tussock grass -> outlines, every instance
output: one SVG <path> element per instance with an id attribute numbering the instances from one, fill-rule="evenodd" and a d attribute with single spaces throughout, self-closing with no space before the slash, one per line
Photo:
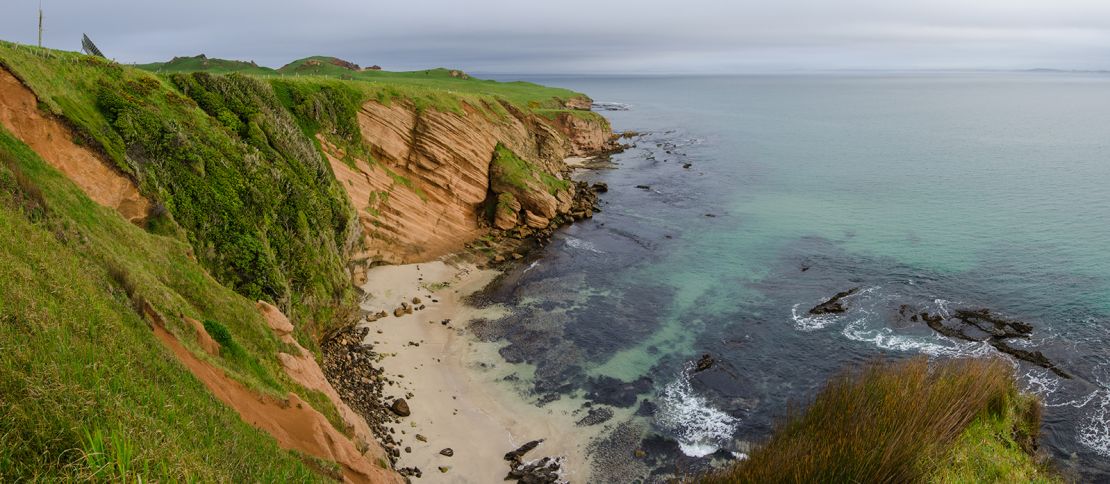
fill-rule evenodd
<path id="1" fill-rule="evenodd" d="M 873 363 L 853 372 L 846 372 L 830 380 L 807 410 L 790 412 L 769 441 L 751 454 L 750 458 L 720 472 L 703 478 L 704 483 L 821 482 L 889 482 L 960 481 L 974 474 L 963 471 L 937 474 L 950 467 L 953 456 L 966 454 L 966 447 L 975 448 L 986 444 L 980 438 L 996 437 L 1003 447 L 1016 447 L 1010 431 L 998 436 L 980 430 L 972 437 L 964 437 L 969 428 L 980 429 L 984 422 L 997 422 L 992 428 L 1021 428 L 1029 435 L 1036 436 L 1040 413 L 1014 410 L 1040 404 L 1018 394 L 1010 365 L 998 359 L 969 359 L 938 362 L 931 365 L 924 357 L 897 363 Z M 1026 454 L 1024 462 L 1033 462 Z"/>
<path id="2" fill-rule="evenodd" d="M 250 300 L 221 285 L 190 257 L 189 245 L 175 238 L 152 234 L 88 199 L 73 183 L 41 160 L 35 153 L 0 127 L 0 482 L 98 480 L 112 481 L 289 482 L 327 480 L 219 402 L 155 337 L 136 307 L 148 304 L 165 317 L 166 326 L 184 345 L 254 391 L 281 398 L 290 390 L 301 394 L 331 419 L 337 413 L 322 394 L 306 391 L 286 378 L 275 355 L 282 347 Z M 235 354 L 210 358 L 200 349 L 192 329 L 181 316 L 220 322 L 238 349 Z"/>

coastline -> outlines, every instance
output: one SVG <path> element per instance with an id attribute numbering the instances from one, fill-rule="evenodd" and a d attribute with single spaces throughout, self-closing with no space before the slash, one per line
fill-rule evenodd
<path id="1" fill-rule="evenodd" d="M 420 468 L 422 479 L 431 482 L 502 482 L 510 469 L 504 455 L 533 440 L 543 439 L 543 444 L 523 457 L 525 463 L 544 457 L 560 458 L 560 479 L 584 483 L 591 477 L 587 445 L 603 431 L 603 426 L 578 427 L 582 398 L 564 398 L 540 407 L 527 400 L 512 383 L 532 373 L 529 365 L 506 363 L 498 353 L 500 343 L 482 342 L 465 327 L 468 321 L 479 318 L 497 318 L 507 313 L 508 307 L 475 308 L 465 303 L 466 297 L 486 287 L 501 273 L 452 256 L 432 262 L 376 267 L 368 270 L 363 308 L 374 313 L 385 311 L 388 316 L 358 325 L 369 329 L 364 343 L 372 345 L 382 358 L 379 364 L 394 385 L 386 387 L 387 404 L 395 398 L 405 398 L 412 414 L 388 425 L 400 449 L 411 448 L 411 452 L 401 451 L 395 468 Z M 414 307 L 411 313 L 394 316 L 402 301 Z M 453 456 L 441 455 L 442 449 L 452 449 Z"/>

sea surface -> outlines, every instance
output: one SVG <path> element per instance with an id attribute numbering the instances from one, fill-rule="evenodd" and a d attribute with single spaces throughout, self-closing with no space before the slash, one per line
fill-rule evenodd
<path id="1" fill-rule="evenodd" d="M 561 230 L 551 244 L 485 291 L 485 301 L 510 305 L 514 314 L 498 321 L 479 321 L 472 327 L 482 338 L 503 342 L 502 358 L 535 366 L 522 397 L 537 402 L 574 395 L 587 397 L 594 407 L 635 407 L 636 417 L 606 421 L 611 437 L 595 444 L 597 481 L 653 480 L 742 454 L 768 435 L 790 404 L 803 405 L 839 370 L 872 360 L 1000 354 L 986 344 L 950 340 L 900 314 L 902 306 L 943 315 L 962 308 L 982 308 L 1036 327 L 1025 349 L 1040 351 L 1075 377 L 1065 380 L 1038 366 L 1014 361 L 1014 371 L 1023 387 L 1045 401 L 1042 444 L 1062 468 L 1076 471 L 1084 480 L 1110 481 L 1110 76 L 1038 73 L 898 74 L 712 77 L 526 78 L 589 93 L 618 132 L 630 132 L 629 149 L 581 177 L 609 185 L 600 214 Z M 861 291 L 847 299 L 847 313 L 811 318 L 807 310 L 838 292 L 856 287 Z M 705 353 L 717 361 L 711 369 L 695 373 L 691 367 Z M 646 457 L 621 464 L 638 448 Z"/>

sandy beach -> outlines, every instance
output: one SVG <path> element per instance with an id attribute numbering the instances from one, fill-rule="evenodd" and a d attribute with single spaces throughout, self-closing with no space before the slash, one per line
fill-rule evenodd
<path id="1" fill-rule="evenodd" d="M 498 271 L 479 269 L 471 263 L 435 261 L 427 263 L 377 267 L 369 270 L 364 310 L 388 312 L 389 316 L 363 325 L 370 329 L 366 338 L 384 358 L 380 364 L 398 386 L 387 387 L 387 396 L 406 398 L 412 414 L 393 427 L 403 447 L 411 447 L 411 453 L 402 452 L 397 468 L 417 466 L 423 473 L 422 482 L 501 482 L 510 469 L 503 455 L 532 440 L 545 439 L 542 445 L 525 456 L 526 461 L 548 456 L 563 458 L 563 479 L 573 482 L 587 482 L 590 475 L 585 446 L 603 427 L 576 427 L 581 399 L 564 398 L 540 408 L 523 400 L 504 377 L 515 373 L 524 379 L 532 373 L 530 366 L 508 364 L 497 354 L 498 344 L 479 341 L 465 329 L 466 321 L 482 317 L 496 317 L 508 310 L 501 307 L 477 309 L 464 304 L 463 299 L 491 283 Z M 413 313 L 395 317 L 394 311 L 403 301 L 415 307 Z M 439 453 L 447 447 L 454 451 L 450 458 Z M 427 442 L 416 438 L 419 433 Z"/>

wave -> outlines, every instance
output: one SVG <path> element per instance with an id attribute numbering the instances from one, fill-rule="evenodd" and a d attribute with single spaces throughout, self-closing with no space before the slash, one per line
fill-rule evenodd
<path id="1" fill-rule="evenodd" d="M 693 364 L 687 364 L 676 380 L 665 386 L 657 400 L 656 424 L 675 437 L 681 450 L 685 455 L 693 457 L 703 457 L 713 453 L 730 442 L 739 422 L 739 420 L 718 409 L 711 406 L 708 400 L 694 392 L 690 383 L 690 372 Z"/>
<path id="2" fill-rule="evenodd" d="M 1110 457 L 1110 390 L 1104 389 L 1097 392 L 1099 399 L 1099 404 L 1085 423 L 1078 429 L 1078 442 L 1090 448 L 1100 455 L 1106 457 Z"/>
<path id="3" fill-rule="evenodd" d="M 616 102 L 596 102 L 596 101 L 592 103 L 591 108 L 598 111 L 629 111 L 632 107 L 628 104 Z"/>
<path id="4" fill-rule="evenodd" d="M 845 298 L 854 300 L 848 313 L 840 315 L 811 315 L 799 311 L 801 303 L 795 304 L 791 309 L 791 318 L 796 329 L 800 331 L 813 331 L 826 328 L 842 321 L 850 321 L 843 327 L 842 334 L 847 338 L 854 341 L 870 343 L 882 350 L 909 352 L 916 352 L 932 356 L 964 357 L 971 356 L 982 356 L 990 353 L 991 349 L 988 344 L 956 341 L 937 335 L 926 337 L 897 334 L 893 329 L 885 325 L 878 327 L 867 326 L 870 321 L 878 319 L 868 303 L 877 297 L 881 298 L 890 296 L 876 296 L 882 286 L 872 286 Z M 945 317 L 950 317 L 949 301 L 937 298 L 928 309 Z"/>
<path id="5" fill-rule="evenodd" d="M 844 336 L 851 340 L 871 343 L 881 349 L 891 351 L 915 352 L 932 356 L 962 357 L 987 355 L 993 350 L 987 343 L 965 343 L 953 342 L 947 338 L 937 337 L 933 338 L 917 337 L 896 334 L 889 328 L 865 328 L 866 318 L 860 318 L 847 325 L 842 332 Z"/>
<path id="6" fill-rule="evenodd" d="M 843 319 L 843 317 L 834 314 L 816 315 L 810 315 L 807 311 L 799 313 L 799 309 L 803 303 L 797 303 L 791 309 L 791 317 L 794 324 L 795 328 L 801 331 L 811 331 L 823 329 L 834 324 Z M 856 299 L 864 296 L 879 288 L 877 286 L 866 289 L 855 294 L 844 297 L 843 300 Z M 819 304 L 823 301 L 819 301 L 812 304 L 813 305 Z"/>
<path id="7" fill-rule="evenodd" d="M 538 266 L 539 262 L 538 259 L 537 261 L 533 261 L 527 268 L 523 270 L 522 274 L 525 274 L 531 270 Z"/>
<path id="8" fill-rule="evenodd" d="M 565 242 L 567 246 L 575 249 L 587 251 L 599 254 L 604 254 L 604 252 L 596 248 L 594 244 L 588 241 L 572 237 L 568 237 Z"/>
<path id="9" fill-rule="evenodd" d="M 798 303 L 793 306 L 791 310 L 793 321 L 796 329 L 803 331 L 813 331 L 825 328 L 839 321 L 835 316 L 825 315 L 808 315 L 808 312 L 799 314 L 798 310 L 802 303 Z"/>

